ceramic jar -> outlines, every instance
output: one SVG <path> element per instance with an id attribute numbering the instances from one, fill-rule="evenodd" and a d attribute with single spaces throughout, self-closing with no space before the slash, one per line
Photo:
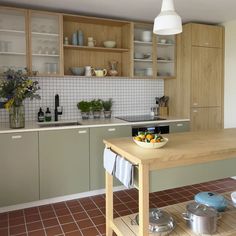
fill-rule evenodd
<path id="1" fill-rule="evenodd" d="M 152 40 L 152 31 L 143 31 L 141 36 L 141 40 L 145 42 L 151 42 Z"/>

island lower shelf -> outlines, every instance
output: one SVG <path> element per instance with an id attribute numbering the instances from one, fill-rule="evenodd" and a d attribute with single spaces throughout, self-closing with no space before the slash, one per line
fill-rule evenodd
<path id="1" fill-rule="evenodd" d="M 181 216 L 182 213 L 186 211 L 186 206 L 190 201 L 176 204 L 161 208 L 171 214 L 171 215 L 176 221 L 177 225 L 175 229 L 168 236 L 199 236 L 191 231 L 186 225 L 185 220 Z M 216 235 L 225 236 L 231 236 L 236 235 L 236 208 L 230 203 L 225 212 L 222 213 L 221 219 L 219 219 L 218 224 Z M 125 216 L 113 219 L 112 227 L 118 236 L 121 235 L 138 236 L 139 229 L 138 225 L 135 225 L 130 222 L 134 219 L 137 214 L 133 214 Z M 223 194 L 229 202 L 231 202 L 230 197 L 230 193 Z M 156 234 L 150 233 L 148 234 L 152 236 Z"/>

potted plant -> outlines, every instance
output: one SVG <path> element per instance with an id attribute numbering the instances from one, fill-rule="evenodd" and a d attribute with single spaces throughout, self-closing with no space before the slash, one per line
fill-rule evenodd
<path id="1" fill-rule="evenodd" d="M 93 113 L 93 117 L 96 119 L 100 118 L 102 109 L 103 109 L 102 102 L 100 99 L 95 99 L 91 101 L 91 109 Z"/>
<path id="2" fill-rule="evenodd" d="M 82 119 L 88 119 L 89 117 L 89 115 L 91 107 L 91 102 L 85 101 L 80 101 L 77 105 L 77 107 L 81 112 Z"/>
<path id="3" fill-rule="evenodd" d="M 23 72 L 20 70 L 16 71 L 9 69 L 8 71 L 4 72 L 2 80 L 0 82 L 0 96 L 4 101 L 4 106 L 9 112 L 9 118 L 10 128 L 25 128 L 25 112 L 23 102 L 26 98 L 34 99 L 40 99 L 40 96 L 35 92 L 40 89 L 37 81 L 34 81 L 28 78 L 27 70 Z"/>
<path id="4" fill-rule="evenodd" d="M 112 113 L 111 109 L 113 104 L 113 102 L 111 98 L 110 99 L 106 101 L 102 101 L 102 103 L 104 111 L 104 117 L 107 118 L 111 118 L 111 113 Z"/>

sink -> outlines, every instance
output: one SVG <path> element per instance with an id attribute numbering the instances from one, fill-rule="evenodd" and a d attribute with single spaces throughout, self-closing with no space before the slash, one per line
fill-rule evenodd
<path id="1" fill-rule="evenodd" d="M 58 127 L 71 126 L 75 126 L 82 125 L 79 122 L 75 121 L 64 121 L 60 122 L 56 121 L 57 122 L 38 122 L 37 124 L 41 127 Z"/>

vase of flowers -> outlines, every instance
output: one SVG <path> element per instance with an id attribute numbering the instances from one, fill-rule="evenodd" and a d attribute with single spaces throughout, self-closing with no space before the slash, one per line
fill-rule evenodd
<path id="1" fill-rule="evenodd" d="M 10 128 L 25 128 L 25 112 L 23 102 L 26 98 L 30 98 L 31 100 L 35 98 L 40 100 L 40 96 L 35 92 L 40 89 L 37 81 L 34 81 L 28 78 L 27 71 L 24 72 L 20 70 L 16 71 L 10 69 L 4 73 L 2 78 L 0 82 L 0 96 L 4 101 L 4 106 L 9 112 L 9 118 Z"/>

